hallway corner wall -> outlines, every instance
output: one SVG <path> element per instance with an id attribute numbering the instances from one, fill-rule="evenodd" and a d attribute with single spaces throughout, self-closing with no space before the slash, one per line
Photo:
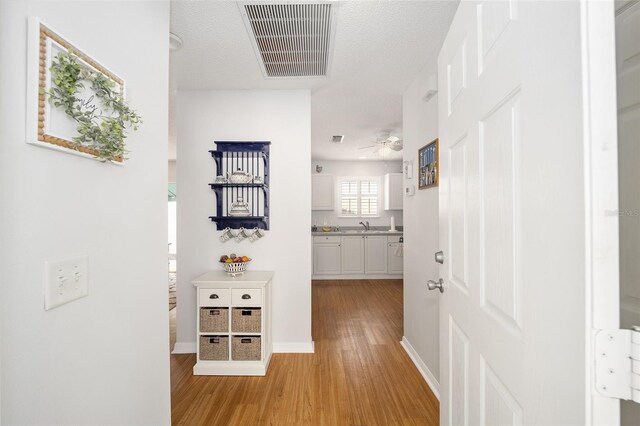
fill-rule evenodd
<path id="1" fill-rule="evenodd" d="M 438 95 L 434 96 L 428 102 L 423 99 L 429 88 L 429 77 L 437 73 L 435 59 L 426 64 L 416 78 L 403 93 L 403 113 L 404 161 L 411 161 L 413 165 L 413 178 L 409 180 L 405 176 L 404 185 L 415 185 L 415 195 L 404 197 L 403 221 L 404 225 L 404 339 L 403 344 L 420 370 L 427 381 L 437 395 L 440 371 L 439 360 L 439 293 L 427 291 L 425 284 L 428 279 L 437 279 L 440 270 L 433 257 L 439 246 L 439 212 L 438 187 L 418 191 L 418 161 L 417 150 L 438 137 Z"/>

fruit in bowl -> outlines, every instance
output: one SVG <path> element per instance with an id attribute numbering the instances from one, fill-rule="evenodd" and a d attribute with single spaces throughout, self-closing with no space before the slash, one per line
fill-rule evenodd
<path id="1" fill-rule="evenodd" d="M 246 269 L 247 264 L 252 260 L 247 256 L 239 256 L 234 253 L 229 255 L 225 255 L 221 256 L 219 262 L 226 272 L 232 276 L 242 275 Z"/>
<path id="2" fill-rule="evenodd" d="M 249 262 L 251 259 L 247 256 L 239 256 L 234 253 L 233 253 L 229 255 L 223 255 L 221 256 L 219 261 L 222 263 L 240 263 Z"/>

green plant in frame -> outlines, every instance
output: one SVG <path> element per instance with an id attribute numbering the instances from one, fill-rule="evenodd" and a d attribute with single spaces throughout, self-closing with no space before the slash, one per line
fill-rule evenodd
<path id="1" fill-rule="evenodd" d="M 104 75 L 81 64 L 72 52 L 60 53 L 53 59 L 50 69 L 51 75 L 51 89 L 47 92 L 51 106 L 63 109 L 66 115 L 76 121 L 78 136 L 73 137 L 72 141 L 76 148 L 85 147 L 92 148 L 96 153 L 96 157 L 103 161 L 116 161 L 126 158 L 125 141 L 127 135 L 126 131 L 129 127 L 136 131 L 142 122 L 141 117 L 129 107 L 121 94 L 116 89 L 116 84 Z M 78 98 L 78 93 L 85 88 L 85 84 L 89 84 L 90 89 L 93 94 L 87 99 Z"/>

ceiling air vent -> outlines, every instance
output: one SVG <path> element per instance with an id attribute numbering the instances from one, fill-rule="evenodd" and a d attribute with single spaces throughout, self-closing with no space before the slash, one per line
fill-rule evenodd
<path id="1" fill-rule="evenodd" d="M 327 76 L 330 58 L 330 49 L 332 38 L 332 5 L 328 3 L 310 4 L 260 4 L 240 3 L 240 8 L 265 77 L 270 78 L 295 77 L 316 77 Z"/>
<path id="2" fill-rule="evenodd" d="M 343 139 L 344 139 L 344 135 L 334 135 L 336 136 L 332 136 L 331 142 L 334 143 L 342 143 Z"/>

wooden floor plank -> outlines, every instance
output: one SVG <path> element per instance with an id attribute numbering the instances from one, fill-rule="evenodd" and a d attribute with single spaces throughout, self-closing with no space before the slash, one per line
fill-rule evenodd
<path id="1" fill-rule="evenodd" d="M 273 354 L 267 377 L 232 377 L 192 376 L 195 355 L 171 355 L 172 423 L 178 425 L 437 425 L 439 420 L 439 403 L 399 343 L 402 337 L 403 311 L 402 280 L 334 280 L 313 282 L 312 333 L 315 343 L 315 354 Z M 175 339 L 175 308 L 171 313 L 172 346 Z"/>

